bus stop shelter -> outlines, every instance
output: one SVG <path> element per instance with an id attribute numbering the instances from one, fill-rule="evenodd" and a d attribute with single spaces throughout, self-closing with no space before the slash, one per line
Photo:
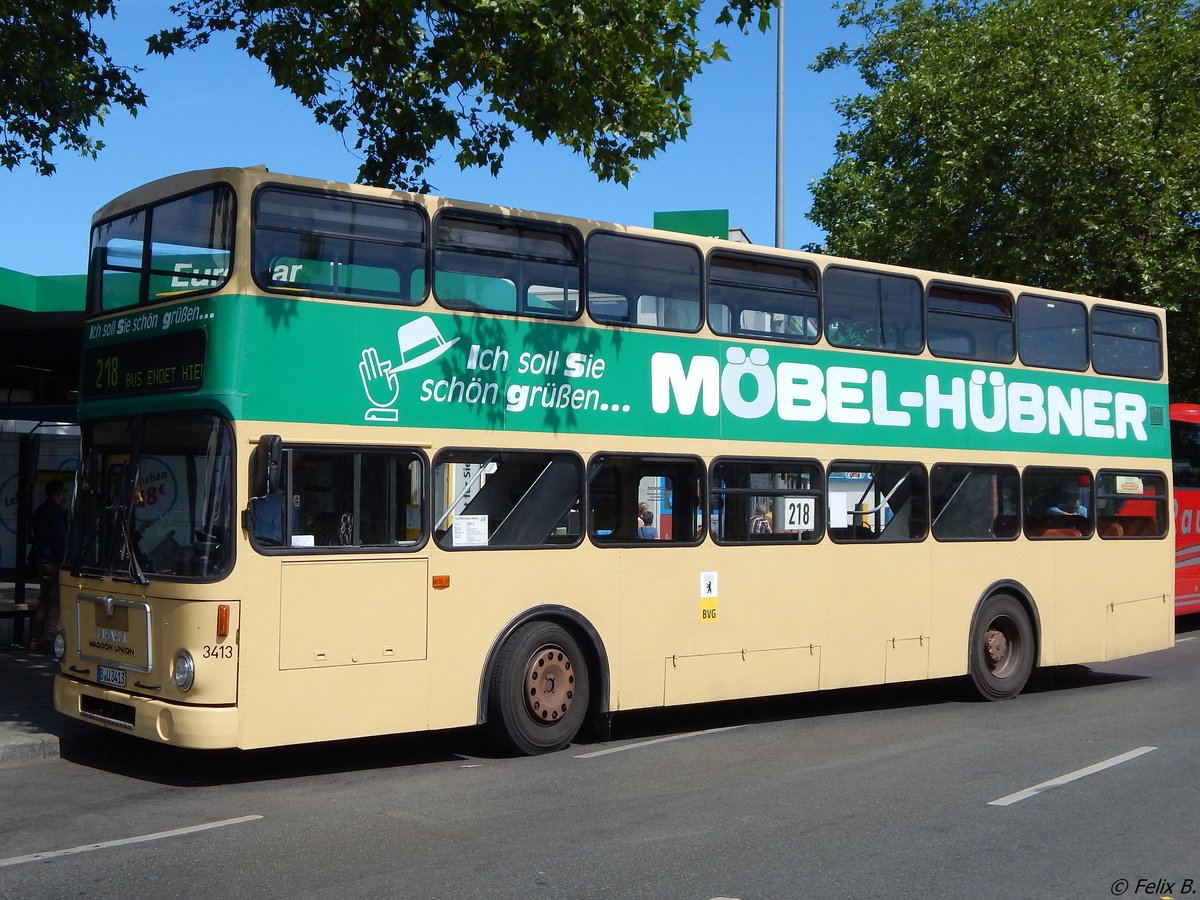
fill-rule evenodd
<path id="1" fill-rule="evenodd" d="M 45 483 L 56 478 L 71 483 L 78 456 L 77 398 L 85 300 L 85 276 L 33 276 L 0 267 L 0 643 L 22 640 L 28 609 L 27 585 L 37 579 L 27 566 L 29 523 L 32 511 L 43 500 Z"/>

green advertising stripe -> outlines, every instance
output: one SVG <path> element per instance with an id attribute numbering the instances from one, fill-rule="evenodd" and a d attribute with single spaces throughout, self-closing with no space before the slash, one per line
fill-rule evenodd
<path id="1" fill-rule="evenodd" d="M 88 340 L 100 343 L 200 327 L 210 331 L 204 395 L 225 395 L 223 404 L 236 417 L 283 421 L 621 435 L 1061 453 L 1167 458 L 1170 454 L 1166 385 L 1075 374 L 842 351 L 798 345 L 733 343 L 706 337 L 392 308 L 278 298 L 208 297 L 158 311 L 142 312 L 91 326 Z"/>

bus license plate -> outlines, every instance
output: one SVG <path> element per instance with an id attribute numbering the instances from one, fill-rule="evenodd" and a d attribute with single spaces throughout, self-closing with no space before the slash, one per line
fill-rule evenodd
<path id="1" fill-rule="evenodd" d="M 126 687 L 126 671 L 99 666 L 97 666 L 97 679 L 100 684 L 117 687 Z"/>

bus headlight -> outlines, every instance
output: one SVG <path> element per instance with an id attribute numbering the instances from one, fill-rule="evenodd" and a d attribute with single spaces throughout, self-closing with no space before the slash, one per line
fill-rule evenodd
<path id="1" fill-rule="evenodd" d="M 54 636 L 52 649 L 54 658 L 60 661 L 65 658 L 67 647 L 65 633 L 59 630 Z"/>
<path id="2" fill-rule="evenodd" d="M 182 650 L 175 656 L 173 667 L 173 680 L 177 687 L 184 692 L 190 690 L 194 682 L 195 671 L 193 658 L 188 651 Z"/>

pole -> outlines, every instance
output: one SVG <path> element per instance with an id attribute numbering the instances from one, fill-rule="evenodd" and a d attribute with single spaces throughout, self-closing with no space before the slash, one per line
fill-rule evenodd
<path id="1" fill-rule="evenodd" d="M 777 92 L 776 117 L 776 163 L 775 186 L 775 246 L 781 249 L 784 245 L 784 0 L 778 0 L 777 11 Z"/>

